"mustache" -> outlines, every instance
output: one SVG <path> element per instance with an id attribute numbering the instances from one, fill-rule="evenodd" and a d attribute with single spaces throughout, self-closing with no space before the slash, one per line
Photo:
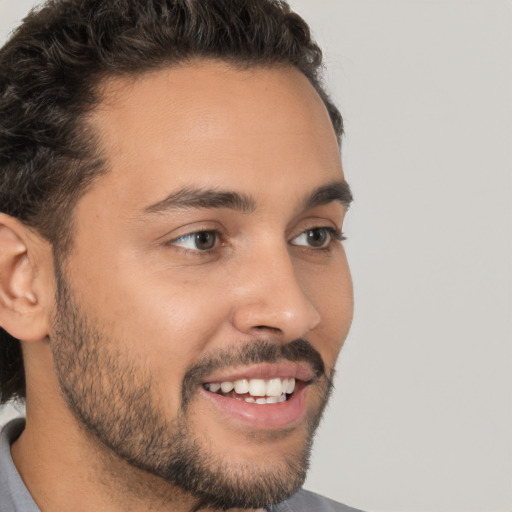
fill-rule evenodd
<path id="1" fill-rule="evenodd" d="M 305 362 L 312 366 L 316 379 L 326 376 L 324 362 L 320 354 L 309 341 L 303 338 L 298 338 L 286 344 L 278 343 L 266 339 L 257 340 L 238 345 L 234 348 L 221 350 L 205 355 L 196 363 L 188 368 L 183 379 L 182 388 L 182 409 L 185 411 L 198 386 L 202 384 L 206 376 L 215 371 L 226 369 L 236 366 L 245 366 L 262 363 L 276 363 L 283 360 L 294 362 Z"/>

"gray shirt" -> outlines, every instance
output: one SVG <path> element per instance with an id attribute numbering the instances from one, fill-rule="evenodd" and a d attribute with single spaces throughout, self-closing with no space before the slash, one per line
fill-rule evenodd
<path id="1" fill-rule="evenodd" d="M 23 482 L 13 462 L 10 449 L 12 444 L 19 436 L 23 430 L 25 423 L 24 419 L 18 418 L 5 425 L 0 434 L 0 512 L 41 512 L 38 508 Z M 271 512 L 361 512 L 305 490 L 300 490 L 287 500 L 279 504 L 267 508 Z"/>

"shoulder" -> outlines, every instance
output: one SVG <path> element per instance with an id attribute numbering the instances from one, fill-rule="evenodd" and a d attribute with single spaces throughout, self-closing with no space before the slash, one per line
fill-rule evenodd
<path id="1" fill-rule="evenodd" d="M 301 489 L 287 500 L 269 509 L 272 512 L 361 512 L 363 511 L 347 506 L 315 493 Z"/>
<path id="2" fill-rule="evenodd" d="M 13 462 L 11 454 L 11 445 L 19 436 L 23 430 L 25 425 L 25 419 L 19 418 L 11 421 L 4 426 L 0 431 L 0 512 L 38 512 L 39 510 L 24 484 Z"/>

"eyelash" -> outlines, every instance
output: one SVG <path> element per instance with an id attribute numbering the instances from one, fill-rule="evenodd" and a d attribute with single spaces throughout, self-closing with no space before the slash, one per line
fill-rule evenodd
<path id="1" fill-rule="evenodd" d="M 187 254 L 191 254 L 195 256 L 208 256 L 215 252 L 219 249 L 219 240 L 223 239 L 223 234 L 221 231 L 214 229 L 205 229 L 191 232 L 183 235 L 168 242 L 167 245 L 172 246 L 176 249 L 181 251 Z M 214 235 L 215 239 L 215 245 L 210 249 L 200 250 L 202 249 L 193 249 L 177 246 L 176 242 L 183 239 L 194 236 L 203 233 L 209 233 Z M 321 251 L 326 252 L 331 250 L 332 242 L 341 242 L 347 239 L 345 235 L 340 231 L 330 226 L 316 226 L 303 231 L 293 238 L 294 239 L 310 231 L 319 230 L 325 230 L 330 237 L 329 243 L 324 247 L 320 247 L 316 248 L 311 246 L 307 247 L 298 245 L 295 247 L 303 247 L 317 252 Z"/>

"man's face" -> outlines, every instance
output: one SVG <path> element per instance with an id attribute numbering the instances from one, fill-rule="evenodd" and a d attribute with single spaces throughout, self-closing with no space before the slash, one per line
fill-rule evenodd
<path id="1" fill-rule="evenodd" d="M 334 364 L 349 328 L 352 315 L 352 287 L 344 250 L 339 240 L 347 199 L 337 144 L 331 123 L 320 98 L 302 74 L 291 68 L 236 70 L 222 63 L 202 62 L 106 84 L 105 99 L 90 120 L 101 138 L 109 167 L 80 200 L 74 212 L 74 246 L 65 261 L 59 281 L 58 309 L 50 339 L 62 391 L 73 413 L 94 437 L 133 465 L 165 479 L 208 503 L 223 506 L 258 506 L 283 499 L 303 482 L 311 438 L 328 396 Z"/>

